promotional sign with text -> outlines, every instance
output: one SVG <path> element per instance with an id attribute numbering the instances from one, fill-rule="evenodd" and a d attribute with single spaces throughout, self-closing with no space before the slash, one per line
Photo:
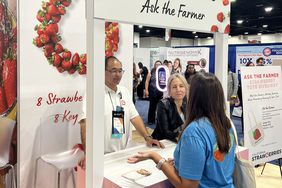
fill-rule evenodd
<path id="1" fill-rule="evenodd" d="M 206 32 L 214 32 L 229 33 L 230 27 L 230 0 L 220 0 L 216 1 L 210 0 L 199 0 L 195 1 L 179 0 L 175 1 L 171 0 L 103 0 L 94 0 L 94 17 L 97 18 L 112 20 L 120 22 L 132 23 L 137 24 L 158 26 L 164 28 L 173 28 L 185 30 L 192 30 Z"/>
<path id="2" fill-rule="evenodd" d="M 241 67 L 241 73 L 242 89 L 244 109 L 243 107 L 244 119 L 244 143 L 247 148 L 249 148 L 249 159 L 254 165 L 274 160 L 282 157 L 282 143 L 281 136 L 282 128 L 281 124 L 282 120 L 282 85 L 281 68 L 278 66 L 262 66 L 258 67 Z"/>
<path id="3" fill-rule="evenodd" d="M 199 48 L 169 48 L 167 51 L 167 60 L 169 60 L 173 62 L 177 58 L 179 58 L 182 66 L 182 72 L 184 72 L 188 64 L 192 64 L 195 66 L 195 70 L 197 71 L 204 70 L 207 72 L 209 72 L 209 55 L 210 49 L 208 48 L 203 47 Z"/>
<path id="4" fill-rule="evenodd" d="M 264 60 L 264 65 L 272 65 L 274 59 L 275 60 L 282 60 L 282 45 L 274 45 L 272 46 L 250 46 L 240 47 L 236 47 L 236 70 L 240 75 L 240 67 L 245 65 L 250 62 L 254 63 L 256 66 L 256 61 L 257 59 L 262 57 Z"/>

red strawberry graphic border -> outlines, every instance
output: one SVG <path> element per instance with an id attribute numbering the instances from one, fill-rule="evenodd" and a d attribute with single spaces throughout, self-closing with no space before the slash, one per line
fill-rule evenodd
<path id="1" fill-rule="evenodd" d="M 72 52 L 70 51 L 62 45 L 62 37 L 59 32 L 60 32 L 59 23 L 63 16 L 67 13 L 67 8 L 72 4 L 71 0 L 50 0 L 46 1 L 43 1 L 41 8 L 37 13 L 36 18 L 40 22 L 34 29 L 38 35 L 32 40 L 34 45 L 42 50 L 50 65 L 53 65 L 60 73 L 67 72 L 69 74 L 73 74 L 77 72 L 81 75 L 85 75 L 87 70 L 86 63 L 86 54 L 79 54 L 76 52 Z M 106 36 L 105 43 L 105 51 L 106 57 L 114 55 L 114 53 L 118 51 L 119 35 L 119 30 L 118 23 L 112 22 L 106 22 L 105 27 L 105 32 Z"/>

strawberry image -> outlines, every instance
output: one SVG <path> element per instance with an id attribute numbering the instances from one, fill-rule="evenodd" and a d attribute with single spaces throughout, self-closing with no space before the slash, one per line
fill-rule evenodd
<path id="1" fill-rule="evenodd" d="M 4 51 L 4 35 L 2 30 L 0 30 L 0 63 L 3 59 Z"/>
<path id="2" fill-rule="evenodd" d="M 41 34 L 39 37 L 42 43 L 45 44 L 49 42 L 50 38 L 47 34 Z"/>
<path id="3" fill-rule="evenodd" d="M 225 34 L 229 34 L 230 32 L 230 25 L 229 24 L 225 27 L 224 32 Z"/>
<path id="4" fill-rule="evenodd" d="M 223 22 L 223 21 L 225 18 L 224 14 L 222 13 L 224 12 L 221 12 L 217 14 L 217 19 L 219 22 Z"/>
<path id="5" fill-rule="evenodd" d="M 36 32 L 37 30 L 37 34 L 40 35 L 44 33 L 44 26 L 42 25 L 36 25 L 34 29 Z"/>
<path id="6" fill-rule="evenodd" d="M 44 17 L 44 12 L 41 10 L 39 10 L 36 17 L 39 22 L 43 22 L 45 18 Z"/>
<path id="7" fill-rule="evenodd" d="M 62 52 L 63 52 L 63 46 L 59 43 L 58 42 L 55 46 L 55 52 L 58 54 Z"/>
<path id="8" fill-rule="evenodd" d="M 58 72 L 60 73 L 64 72 L 64 69 L 61 67 L 57 67 Z"/>
<path id="9" fill-rule="evenodd" d="M 58 54 L 54 54 L 51 60 L 51 63 L 54 65 L 52 66 L 59 67 L 62 61 L 62 57 Z"/>
<path id="10" fill-rule="evenodd" d="M 211 30 L 213 32 L 218 32 L 218 27 L 216 25 L 212 25 Z"/>
<path id="11" fill-rule="evenodd" d="M 70 51 L 66 50 L 65 50 L 62 55 L 63 58 L 67 60 L 69 60 L 70 59 L 72 54 L 71 53 Z"/>
<path id="12" fill-rule="evenodd" d="M 72 67 L 72 63 L 68 60 L 63 60 L 62 63 L 62 68 L 65 70 L 70 70 Z"/>
<path id="13" fill-rule="evenodd" d="M 44 34 L 51 35 L 56 35 L 57 34 L 59 30 L 58 25 L 57 23 L 52 23 L 54 24 L 48 24 L 46 27 L 44 32 L 46 33 Z"/>
<path id="14" fill-rule="evenodd" d="M 73 66 L 77 66 L 79 64 L 80 58 L 78 54 L 79 53 L 75 53 L 72 58 L 72 64 Z"/>
<path id="15" fill-rule="evenodd" d="M 65 1 L 61 1 L 62 5 L 65 5 L 63 6 L 67 7 L 71 4 L 71 0 L 63 0 Z"/>
<path id="16" fill-rule="evenodd" d="M 64 6 L 60 5 L 59 4 L 58 9 L 59 13 L 62 15 L 66 14 L 66 11 Z"/>
<path id="17" fill-rule="evenodd" d="M 0 116 L 2 114 L 8 109 L 6 101 L 5 92 L 3 87 L 1 85 L 0 87 Z"/>
<path id="18" fill-rule="evenodd" d="M 86 74 L 86 66 L 85 65 L 81 65 L 79 70 L 79 74 L 82 75 Z"/>
<path id="19" fill-rule="evenodd" d="M 222 1 L 224 6 L 230 5 L 229 4 L 229 0 L 224 0 Z"/>
<path id="20" fill-rule="evenodd" d="M 53 23 L 58 23 L 61 19 L 61 15 L 56 15 L 58 16 L 52 16 L 51 19 Z"/>
<path id="21" fill-rule="evenodd" d="M 68 70 L 69 75 L 70 74 L 74 74 L 76 70 L 72 68 L 73 69 Z"/>
<path id="22" fill-rule="evenodd" d="M 4 19 L 5 8 L 3 4 L 2 3 L 1 1 L 0 6 L 0 21 L 1 23 Z"/>
<path id="23" fill-rule="evenodd" d="M 47 11 L 48 14 L 52 16 L 59 15 L 60 13 L 57 7 L 53 4 L 51 4 L 47 5 L 49 3 L 46 3 L 46 7 Z"/>
<path id="24" fill-rule="evenodd" d="M 51 41 L 56 44 L 57 43 L 60 41 L 61 41 L 61 37 L 58 35 L 54 35 L 52 36 L 51 37 Z"/>
<path id="25" fill-rule="evenodd" d="M 86 63 L 87 58 L 86 54 L 82 54 L 80 57 L 80 62 L 85 65 Z"/>
<path id="26" fill-rule="evenodd" d="M 42 43 L 39 37 L 35 37 L 37 38 L 33 39 L 33 44 L 38 47 L 43 47 L 44 44 Z"/>
<path id="27" fill-rule="evenodd" d="M 44 48 L 44 54 L 47 58 L 48 57 L 52 56 L 52 54 L 54 51 L 54 45 L 51 43 L 49 43 L 45 45 Z"/>
<path id="28" fill-rule="evenodd" d="M 255 131 L 253 131 L 253 136 L 255 140 L 257 140 L 261 137 L 261 133 L 260 133 L 259 129 L 255 129 Z"/>
<path id="29" fill-rule="evenodd" d="M 7 58 L 3 63 L 3 72 L 2 70 L 3 85 L 5 92 L 7 107 L 11 107 L 13 104 L 16 98 L 17 92 L 17 70 L 16 64 L 17 64 L 16 60 L 15 60 L 11 58 Z"/>

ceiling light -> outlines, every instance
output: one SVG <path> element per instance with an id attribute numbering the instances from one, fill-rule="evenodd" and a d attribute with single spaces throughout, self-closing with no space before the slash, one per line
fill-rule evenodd
<path id="1" fill-rule="evenodd" d="M 266 28 L 268 27 L 268 25 L 264 25 L 261 27 Z"/>
<path id="2" fill-rule="evenodd" d="M 196 34 L 196 32 L 194 31 L 191 33 Z"/>
<path id="3" fill-rule="evenodd" d="M 141 25 L 138 26 L 140 29 L 144 27 Z"/>
<path id="4" fill-rule="evenodd" d="M 257 35 L 262 35 L 262 33 L 257 33 Z"/>
<path id="5" fill-rule="evenodd" d="M 207 39 L 211 39 L 211 37 L 207 37 Z"/>
<path id="6" fill-rule="evenodd" d="M 196 38 L 198 38 L 197 34 L 195 37 Z"/>
<path id="7" fill-rule="evenodd" d="M 145 31 L 148 33 L 150 33 L 150 30 L 148 29 Z"/>
<path id="8" fill-rule="evenodd" d="M 250 33 L 246 32 L 243 34 L 247 35 Z"/>
<path id="9" fill-rule="evenodd" d="M 265 7 L 265 11 L 267 12 L 271 12 L 273 8 L 274 7 Z"/>
<path id="10" fill-rule="evenodd" d="M 242 24 L 243 22 L 243 20 L 237 20 L 237 21 L 238 24 Z"/>

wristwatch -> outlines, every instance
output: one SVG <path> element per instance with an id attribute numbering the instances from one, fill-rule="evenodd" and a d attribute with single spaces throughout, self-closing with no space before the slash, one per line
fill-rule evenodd
<path id="1" fill-rule="evenodd" d="M 160 171 L 162 166 L 166 161 L 166 159 L 165 158 L 161 158 L 163 159 L 159 159 L 161 160 L 157 163 L 156 168 L 158 168 Z"/>

